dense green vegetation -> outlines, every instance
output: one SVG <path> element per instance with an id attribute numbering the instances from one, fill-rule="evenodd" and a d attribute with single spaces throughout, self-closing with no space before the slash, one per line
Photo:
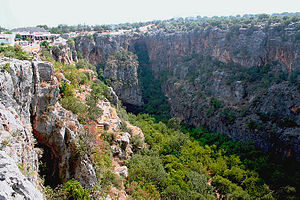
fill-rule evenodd
<path id="1" fill-rule="evenodd" d="M 226 39 L 230 39 L 231 36 L 235 34 L 238 35 L 241 31 L 245 31 L 249 35 L 255 31 L 262 27 L 266 30 L 271 29 L 275 31 L 280 32 L 289 25 L 300 20 L 300 13 L 283 13 L 281 14 L 275 14 L 269 15 L 265 14 L 255 15 L 251 15 L 247 14 L 242 16 L 239 15 L 235 16 L 231 16 L 219 17 L 215 16 L 210 18 L 208 17 L 203 17 L 199 16 L 195 17 L 179 18 L 175 18 L 168 20 L 158 21 L 152 22 L 156 25 L 152 27 L 152 31 L 157 31 L 159 30 L 168 33 L 183 32 L 196 30 L 197 31 L 202 30 L 208 27 L 216 27 L 223 30 L 227 30 Z M 296 31 L 300 29 L 300 25 L 299 24 L 294 27 Z"/>
<path id="2" fill-rule="evenodd" d="M 182 133 L 179 129 L 174 129 L 165 125 L 161 122 L 155 123 L 153 118 L 148 115 L 142 115 L 136 116 L 130 115 L 130 121 L 136 125 L 142 128 L 147 143 L 150 147 L 145 149 L 140 155 L 134 155 L 128 164 L 129 170 L 129 176 L 128 181 L 137 185 L 150 185 L 151 190 L 160 193 L 161 198 L 166 199 L 216 199 L 213 186 L 214 186 L 219 194 L 234 199 L 272 199 L 273 195 L 264 182 L 254 170 L 249 170 L 242 162 L 239 156 L 230 154 L 214 145 L 208 146 L 195 141 L 187 134 Z M 151 193 L 148 188 L 144 188 L 145 193 Z M 212 183 L 209 186 L 208 182 Z"/>
<path id="3" fill-rule="evenodd" d="M 128 163 L 129 170 L 128 187 L 128 192 L 136 198 L 139 198 L 129 185 L 133 184 L 138 190 L 144 191 L 145 196 L 158 195 L 163 199 L 216 199 L 215 191 L 222 196 L 232 199 L 297 199 L 296 187 L 300 180 L 299 165 L 293 158 L 289 158 L 283 159 L 277 156 L 264 153 L 258 150 L 252 145 L 239 142 L 234 142 L 227 137 L 220 134 L 208 132 L 205 128 L 183 128 L 178 121 L 173 119 L 166 125 L 161 122 L 155 123 L 155 119 L 146 114 L 135 116 L 130 114 L 130 122 L 142 128 L 145 135 L 145 140 L 149 147 L 144 149 L 140 154 L 134 155 Z"/>
<path id="4" fill-rule="evenodd" d="M 46 196 L 46 199 L 51 200 L 62 200 L 71 199 L 82 200 L 86 200 L 90 199 L 89 196 L 90 191 L 88 189 L 84 189 L 80 184 L 79 182 L 73 179 L 72 179 L 60 186 L 55 190 L 51 189 L 48 185 L 44 190 L 44 192 Z"/>
<path id="5" fill-rule="evenodd" d="M 85 123 L 91 120 L 95 120 L 102 115 L 102 111 L 97 105 L 98 101 L 105 98 L 109 98 L 110 92 L 107 86 L 101 81 L 97 79 L 93 80 L 91 79 L 97 76 L 97 73 L 94 71 L 90 71 L 89 67 L 95 70 L 95 67 L 84 61 L 80 61 L 75 65 L 63 65 L 59 63 L 56 63 L 56 71 L 60 71 L 63 70 L 65 78 L 71 82 L 62 82 L 60 89 L 61 98 L 60 101 L 62 106 L 67 109 L 72 111 L 75 114 L 77 114 L 78 118 L 81 123 Z M 80 100 L 79 97 L 76 97 L 76 91 L 83 92 L 88 88 L 82 87 L 86 85 L 90 85 L 91 90 L 91 94 L 83 101 Z M 85 71 L 80 71 L 77 69 L 85 69 Z"/>
<path id="6" fill-rule="evenodd" d="M 24 51 L 23 51 L 21 47 L 19 46 L 11 47 L 13 46 L 0 45 L 0 57 L 4 56 L 6 57 L 13 58 L 21 60 L 32 60 L 32 57 L 29 55 Z"/>

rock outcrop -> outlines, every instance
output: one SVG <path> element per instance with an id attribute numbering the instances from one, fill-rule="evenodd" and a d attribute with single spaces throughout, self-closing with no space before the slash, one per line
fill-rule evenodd
<path id="1" fill-rule="evenodd" d="M 84 129 L 79 123 L 75 115 L 61 107 L 58 102 L 59 88 L 58 82 L 54 74 L 53 66 L 49 63 L 38 61 L 22 61 L 13 59 L 1 58 L 0 63 L 1 68 L 0 79 L 0 133 L 1 149 L 4 153 L 1 159 L 3 163 L 8 154 L 12 158 L 6 162 L 13 166 L 12 172 L 16 174 L 20 173 L 14 166 L 19 166 L 19 168 L 27 174 L 27 178 L 32 186 L 28 186 L 29 183 L 21 181 L 21 176 L 16 179 L 19 188 L 21 189 L 18 195 L 22 195 L 26 199 L 36 199 L 26 195 L 27 187 L 36 187 L 39 183 L 39 160 L 44 160 L 46 164 L 45 176 L 47 182 L 54 185 L 67 180 L 73 177 L 79 179 L 84 186 L 89 187 L 95 185 L 97 181 L 95 171 L 87 156 L 79 157 L 76 150 L 78 146 L 77 137 L 80 132 Z M 39 190 L 33 190 L 30 195 L 37 195 L 37 199 L 41 199 Z M 7 187 L 12 186 L 14 191 L 14 183 L 6 183 Z"/>
<path id="2" fill-rule="evenodd" d="M 39 200 L 43 199 L 43 196 L 40 191 L 37 190 L 35 185 L 26 178 L 20 171 L 14 159 L 13 159 L 3 151 L 0 151 L 0 188 L 1 186 L 0 193 L 0 199 L 6 200 L 7 199 L 22 199 Z"/>
<path id="3" fill-rule="evenodd" d="M 33 76 L 31 62 L 27 61 L 23 61 L 13 60 L 5 58 L 1 58 L 0 61 L 1 70 L 0 77 L 0 130 L 1 152 L 1 159 L 0 163 L 1 167 L 1 176 L 4 178 L 0 181 L 2 186 L 0 194 L 7 199 L 17 199 L 21 198 L 28 199 L 41 199 L 41 193 L 36 189 L 39 184 L 39 180 L 38 176 L 39 166 L 38 159 L 41 152 L 39 149 L 35 148 L 35 139 L 32 133 L 32 128 L 30 120 L 30 107 L 33 89 Z M 20 169 L 27 174 L 26 178 L 21 174 Z M 1 68 L 6 65 L 6 69 Z"/>
<path id="4" fill-rule="evenodd" d="M 51 52 L 52 56 L 56 61 L 66 64 L 73 64 L 77 62 L 78 61 L 77 54 L 74 44 L 70 42 L 64 45 L 54 46 L 51 48 Z"/>
<path id="5" fill-rule="evenodd" d="M 118 52 L 114 55 L 109 57 L 104 67 L 104 76 L 107 82 L 109 82 L 118 96 L 124 103 L 129 104 L 140 106 L 143 104 L 142 99 L 142 95 L 141 90 L 139 85 L 138 74 L 137 70 L 139 65 L 137 60 L 137 56 L 131 52 L 122 50 Z"/>
<path id="6" fill-rule="evenodd" d="M 48 63 L 33 61 L 32 66 L 33 66 L 34 88 L 33 98 L 31 106 L 32 106 L 32 125 L 34 134 L 38 141 L 40 143 L 50 148 L 50 155 L 54 162 L 50 165 L 52 168 L 52 177 L 56 177 L 56 180 L 66 181 L 73 177 L 78 178 L 85 187 L 90 187 L 96 184 L 97 181 L 95 172 L 90 162 L 87 157 L 78 159 L 76 153 L 76 146 L 77 148 L 76 140 L 77 136 L 83 129 L 83 128 L 78 121 L 75 115 L 61 107 L 58 102 L 59 88 L 59 83 L 54 75 L 53 66 Z"/>
<path id="7" fill-rule="evenodd" d="M 110 143 L 110 147 L 112 154 L 113 173 L 119 178 L 119 187 L 112 187 L 109 193 L 109 197 L 113 199 L 118 199 L 123 200 L 128 199 L 128 195 L 126 194 L 125 189 L 124 183 L 121 179 L 127 178 L 128 174 L 128 169 L 125 165 L 125 161 L 129 159 L 133 154 L 135 149 L 141 149 L 145 145 L 144 141 L 144 137 L 143 133 L 140 128 L 136 127 L 125 121 L 120 118 L 118 114 L 116 108 L 112 107 L 110 102 L 103 100 L 101 100 L 98 105 L 103 111 L 102 116 L 98 119 L 97 124 L 103 125 L 103 129 L 106 131 L 101 134 L 107 134 L 111 136 Z M 137 146 L 136 142 L 137 140 L 141 142 Z"/>

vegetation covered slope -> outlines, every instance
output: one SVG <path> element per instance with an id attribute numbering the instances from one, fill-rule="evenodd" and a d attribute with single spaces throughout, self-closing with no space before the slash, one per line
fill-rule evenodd
<path id="1" fill-rule="evenodd" d="M 202 128 L 193 129 L 189 128 L 183 128 L 177 119 L 170 119 L 168 125 L 161 123 L 163 122 L 155 123 L 153 118 L 148 115 L 130 115 L 130 121 L 136 125 L 142 128 L 145 135 L 145 141 L 149 146 L 138 155 L 133 156 L 129 163 L 128 192 L 138 199 L 140 194 L 144 194 L 145 199 L 153 194 L 160 194 L 160 198 L 165 199 L 213 199 L 218 198 L 241 199 L 297 199 L 298 186 L 300 175 L 298 170 L 299 164 L 295 160 L 289 159 L 283 160 L 280 158 L 266 154 L 258 150 L 252 145 L 233 141 L 223 135 L 215 133 L 211 133 Z M 136 187 L 135 191 L 131 187 Z"/>

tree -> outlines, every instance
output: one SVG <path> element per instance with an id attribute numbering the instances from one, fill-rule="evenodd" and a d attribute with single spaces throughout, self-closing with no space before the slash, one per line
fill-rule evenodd
<path id="1" fill-rule="evenodd" d="M 22 38 L 22 37 L 18 32 L 15 37 L 16 42 L 17 40 L 21 40 Z"/>
<path id="2" fill-rule="evenodd" d="M 50 43 L 47 41 L 45 40 L 41 42 L 40 45 L 42 47 L 47 48 L 45 49 L 50 50 Z"/>
<path id="3" fill-rule="evenodd" d="M 0 26 L 0 32 L 6 31 L 8 30 Z"/>
<path id="4" fill-rule="evenodd" d="M 38 25 L 35 27 L 44 28 L 46 30 L 48 30 L 49 29 L 47 25 Z"/>

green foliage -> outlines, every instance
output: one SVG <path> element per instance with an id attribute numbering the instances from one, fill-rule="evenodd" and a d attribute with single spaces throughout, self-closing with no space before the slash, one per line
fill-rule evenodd
<path id="1" fill-rule="evenodd" d="M 160 196 L 160 195 L 156 188 L 153 184 L 150 184 L 142 182 L 132 182 L 126 186 L 126 190 L 129 195 L 134 199 L 139 200 L 157 200 L 161 199 Z"/>
<path id="2" fill-rule="evenodd" d="M 9 74 L 11 72 L 10 65 L 10 63 L 6 63 L 3 67 L 3 69 L 7 71 Z"/>
<path id="3" fill-rule="evenodd" d="M 40 43 L 40 47 L 43 47 L 47 49 L 48 50 L 50 50 L 50 43 L 47 41 L 45 40 Z"/>
<path id="4" fill-rule="evenodd" d="M 128 181 L 131 182 L 145 182 L 155 184 L 158 189 L 163 187 L 164 186 L 167 175 L 161 161 L 158 157 L 150 156 L 145 155 L 145 156 L 135 154 L 130 160 L 129 165 L 128 163 L 129 170 L 129 174 Z"/>
<path id="5" fill-rule="evenodd" d="M 90 69 L 94 71 L 96 71 L 96 67 L 93 65 L 89 63 L 85 60 L 84 59 L 80 59 L 76 64 L 76 68 L 79 69 Z"/>
<path id="6" fill-rule="evenodd" d="M 104 97 L 109 98 L 110 96 L 110 91 L 107 85 L 106 85 L 101 81 L 97 79 L 92 83 L 91 87 L 92 91 L 91 94 L 93 98 L 100 100 L 100 99 L 104 99 Z"/>
<path id="7" fill-rule="evenodd" d="M 18 32 L 15 36 L 15 40 L 21 40 L 22 38 L 22 37 Z"/>
<path id="8" fill-rule="evenodd" d="M 92 82 L 90 75 L 83 72 L 79 72 L 75 66 L 71 65 L 64 65 L 53 63 L 57 71 L 63 69 L 65 77 L 71 82 L 63 82 L 60 89 L 60 92 L 62 96 L 61 101 L 62 106 L 67 109 L 72 111 L 73 113 L 78 115 L 80 122 L 82 123 L 86 122 L 90 120 L 96 120 L 102 115 L 102 111 L 97 105 L 99 100 L 110 97 L 110 91 L 108 87 L 101 81 L 97 79 Z M 91 84 L 91 95 L 86 98 L 86 102 L 82 102 L 75 97 L 75 92 L 79 85 L 85 85 L 87 84 Z M 84 66 L 84 68 L 89 67 L 95 67 L 89 64 L 82 60 L 77 66 Z"/>
<path id="9" fill-rule="evenodd" d="M 129 115 L 130 122 L 140 127 L 143 131 L 148 148 L 144 149 L 139 156 L 134 158 L 128 162 L 129 172 L 129 183 L 134 182 L 154 185 L 163 199 L 214 199 L 214 193 L 212 188 L 206 183 L 211 175 L 212 180 L 212 184 L 224 198 L 235 199 L 282 199 L 286 196 L 290 199 L 295 199 L 297 195 L 295 189 L 300 176 L 296 169 L 299 164 L 293 159 L 284 160 L 278 156 L 266 154 L 258 150 L 252 145 L 233 141 L 223 135 L 216 133 L 212 133 L 201 127 L 196 128 L 181 127 L 184 132 L 191 135 L 196 141 L 192 141 L 192 139 L 176 129 L 170 128 L 162 123 L 155 123 L 153 118 L 148 115 Z M 151 163 L 155 163 L 159 176 L 165 178 L 157 180 L 157 174 L 147 167 Z M 268 187 L 275 191 L 273 193 Z"/>
<path id="10" fill-rule="evenodd" d="M 75 43 L 74 39 L 70 38 L 68 38 L 67 43 L 70 47 L 75 47 Z"/>
<path id="11" fill-rule="evenodd" d="M 58 186 L 54 189 L 53 189 L 49 186 L 45 187 L 43 191 L 44 194 L 47 200 L 89 200 L 90 198 L 90 192 L 88 189 L 84 189 L 78 181 L 74 179 L 71 179 L 63 184 Z"/>
<path id="12" fill-rule="evenodd" d="M 44 28 L 46 30 L 48 30 L 50 28 L 46 25 L 38 25 L 35 27 Z"/>
<path id="13" fill-rule="evenodd" d="M 177 130 L 181 128 L 181 120 L 178 118 L 173 118 L 169 119 L 167 124 L 169 128 L 173 128 L 173 129 Z"/>
<path id="14" fill-rule="evenodd" d="M 62 69 L 64 70 L 64 74 L 67 80 L 68 79 L 74 87 L 77 87 L 78 85 L 82 85 L 87 83 L 89 81 L 87 75 L 83 72 L 78 72 L 80 71 L 76 70 L 76 67 L 72 65 L 63 65 Z"/>
<path id="15" fill-rule="evenodd" d="M 137 152 L 137 150 L 142 148 L 143 142 L 140 136 L 138 135 L 134 135 L 136 136 L 132 136 L 131 141 L 131 142 L 133 149 L 134 152 Z"/>
<path id="16" fill-rule="evenodd" d="M 80 200 L 88 200 L 89 198 L 89 191 L 87 189 L 83 189 L 79 182 L 73 179 L 71 179 L 64 184 L 64 188 L 69 194 L 73 199 Z"/>
<path id="17" fill-rule="evenodd" d="M 60 87 L 60 92 L 64 97 L 73 96 L 75 95 L 75 89 L 73 85 L 66 82 L 63 82 L 61 88 Z"/>
<path id="18" fill-rule="evenodd" d="M 4 46 L 0 45 L 0 56 L 2 55 L 6 57 L 15 58 L 21 60 L 32 60 L 32 57 L 28 55 L 25 51 L 24 52 L 20 46 L 11 47 L 13 46 Z"/>
<path id="19" fill-rule="evenodd" d="M 98 100 L 91 95 L 91 96 L 88 97 L 86 103 L 88 107 L 88 113 L 87 117 L 88 119 L 96 121 L 102 114 L 104 112 L 97 106 Z"/>
<path id="20" fill-rule="evenodd" d="M 123 121 L 120 126 L 121 131 L 124 132 L 130 132 L 130 130 L 127 126 L 125 122 Z"/>
<path id="21" fill-rule="evenodd" d="M 116 139 L 116 137 L 115 133 L 111 132 L 104 131 L 101 135 L 101 138 L 106 141 L 110 144 Z"/>
<path id="22" fill-rule="evenodd" d="M 214 97 L 211 98 L 211 103 L 215 109 L 217 109 L 221 108 L 223 103 L 221 103 L 223 102 L 219 100 Z"/>
<path id="23" fill-rule="evenodd" d="M 61 102 L 62 105 L 65 109 L 70 110 L 75 114 L 80 114 L 85 112 L 86 108 L 86 106 L 79 100 L 75 97 L 71 96 L 67 96 L 67 97 L 62 98 L 60 102 Z"/>
<path id="24" fill-rule="evenodd" d="M 264 194 L 263 195 L 262 199 L 272 199 L 274 196 L 279 199 L 285 199 L 281 189 L 285 187 L 295 187 L 300 179 L 300 173 L 295 169 L 299 168 L 299 164 L 295 159 L 291 158 L 286 160 L 275 154 L 267 154 L 260 151 L 255 148 L 254 145 L 241 143 L 242 142 L 234 142 L 224 135 L 216 133 L 212 133 L 201 127 L 194 129 L 183 130 L 191 135 L 204 146 L 207 145 L 214 146 L 218 149 L 224 151 L 225 155 L 228 155 L 227 159 L 217 159 L 217 161 L 212 164 L 212 170 L 223 177 L 244 188 L 246 186 L 248 187 L 247 191 L 251 196 L 258 193 Z M 276 191 L 273 195 L 267 192 L 262 180 L 264 180 L 270 187 Z M 252 123 L 254 124 L 252 128 L 261 126 L 254 121 Z M 249 177 L 249 169 L 258 173 L 256 175 L 251 172 Z M 296 194 L 291 193 L 290 197 L 295 197 Z M 226 170 L 226 165 L 230 167 Z M 235 156 L 228 156 L 230 155 L 237 155 Z"/>

